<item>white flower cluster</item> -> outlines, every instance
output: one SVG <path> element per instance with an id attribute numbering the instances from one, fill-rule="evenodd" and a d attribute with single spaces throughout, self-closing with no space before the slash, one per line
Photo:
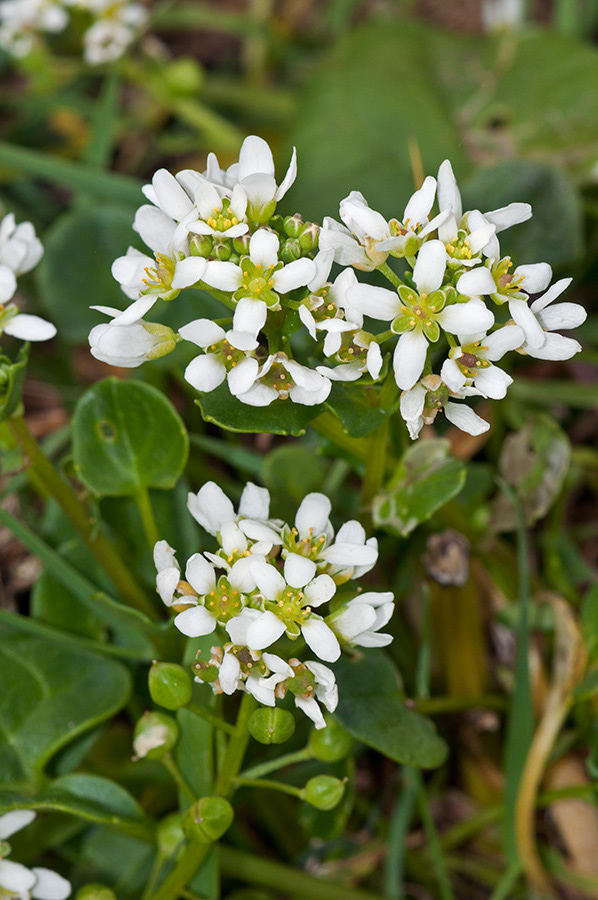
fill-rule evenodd
<path id="1" fill-rule="evenodd" d="M 192 342 L 202 351 L 187 367 L 184 378 L 199 391 L 209 392 L 226 382 L 231 393 L 245 404 L 263 407 L 280 398 L 311 406 L 325 401 L 333 381 L 379 380 L 383 369 L 382 345 L 394 340 L 393 368 L 397 386 L 402 390 L 401 411 L 412 437 L 442 409 L 453 424 L 474 434 L 489 427 L 462 400 L 473 395 L 501 399 L 513 379 L 495 364 L 510 350 L 545 359 L 567 359 L 580 349 L 577 341 L 554 332 L 575 327 L 585 320 L 585 310 L 575 303 L 552 303 L 571 282 L 567 278 L 549 287 L 552 271 L 547 263 L 517 266 L 513 272 L 511 258 L 500 255 L 499 232 L 532 216 L 529 204 L 517 203 L 483 214 L 477 210 L 463 212 L 460 194 L 449 161 L 442 163 L 437 179 L 429 176 L 409 200 L 401 219 L 388 220 L 369 206 L 361 193 L 353 192 L 339 204 L 342 223 L 326 217 L 321 229 L 297 215 L 284 219 L 276 214 L 276 206 L 296 178 L 295 154 L 280 186 L 276 182 L 272 152 L 264 140 L 252 135 L 244 141 L 238 161 L 224 171 L 211 153 L 204 173 L 186 169 L 175 176 L 161 168 L 143 190 L 150 203 L 138 209 L 134 227 L 154 256 L 131 249 L 113 264 L 113 274 L 133 303 L 123 312 L 101 307 L 112 321 L 93 330 L 89 338 L 94 356 L 120 366 L 135 366 L 170 352 L 180 339 Z M 203 317 L 182 325 L 178 333 L 143 318 L 159 299 L 170 301 L 188 286 L 209 290 L 233 311 L 229 329 Z M 323 355 L 336 364 L 307 366 L 292 358 L 291 337 L 303 325 L 313 340 L 323 337 Z M 354 270 L 380 270 L 394 286 L 393 290 L 359 283 Z M 388 331 L 376 335 L 363 329 L 364 317 L 391 323 Z M 435 376 L 432 371 L 443 334 L 449 353 Z M 389 255 L 401 260 L 401 276 L 387 266 Z M 333 261 L 344 267 L 334 281 L 329 280 Z"/>
<path id="2" fill-rule="evenodd" d="M 0 816 L 0 896 L 14 898 L 18 900 L 66 900 L 71 894 L 71 885 L 66 879 L 54 872 L 45 868 L 35 867 L 31 869 L 5 858 L 10 851 L 10 845 L 6 843 L 6 839 L 32 822 L 37 814 L 30 810 L 18 809 Z"/>
<path id="3" fill-rule="evenodd" d="M 56 333 L 56 329 L 52 324 L 37 316 L 19 313 L 16 305 L 10 302 L 17 288 L 17 276 L 27 273 L 35 267 L 43 255 L 43 246 L 36 236 L 34 227 L 29 221 L 16 225 L 13 213 L 5 216 L 0 223 L 0 334 L 5 333 L 27 341 L 39 341 L 51 339 Z"/>
<path id="4" fill-rule="evenodd" d="M 271 706 L 289 690 L 297 703 L 320 728 L 325 725 L 317 700 L 333 711 L 337 700 L 334 673 L 320 661 L 333 662 L 339 658 L 342 645 L 372 647 L 387 646 L 392 636 L 379 632 L 391 617 L 395 605 L 391 592 L 361 592 L 347 583 L 371 570 L 378 558 L 377 540 L 367 537 L 358 521 L 347 521 L 335 534 L 329 518 L 331 505 L 327 496 L 315 492 L 304 497 L 292 526 L 269 517 L 269 492 L 250 483 L 243 490 L 238 511 L 217 485 L 209 481 L 197 494 L 189 494 L 188 508 L 196 520 L 219 541 L 217 553 L 194 554 L 187 562 L 183 578 L 174 552 L 164 540 L 155 544 L 154 557 L 157 570 L 157 589 L 164 603 L 176 611 L 175 625 L 185 636 L 196 637 L 213 633 L 218 627 L 227 634 L 223 646 L 213 647 L 211 660 L 196 663 L 197 679 L 211 682 L 215 692 L 233 693 L 237 689 L 250 692 L 262 703 Z M 284 659 L 268 650 L 284 635 L 291 640 L 302 639 L 319 660 Z"/>
<path id="5" fill-rule="evenodd" d="M 147 20 L 148 12 L 144 5 L 126 0 L 1 0 L 0 5 L 0 46 L 16 57 L 23 57 L 29 54 L 40 41 L 42 34 L 55 34 L 63 32 L 69 25 L 74 14 L 89 21 L 82 38 L 84 59 L 91 64 L 107 63 L 120 57 L 131 43 Z"/>

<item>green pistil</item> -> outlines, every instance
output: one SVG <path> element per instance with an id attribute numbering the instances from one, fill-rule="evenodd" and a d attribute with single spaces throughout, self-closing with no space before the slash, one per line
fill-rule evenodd
<path id="1" fill-rule="evenodd" d="M 145 270 L 147 277 L 142 280 L 147 287 L 142 293 L 155 293 L 159 291 L 168 291 L 172 290 L 171 286 L 175 271 L 176 261 L 166 255 L 161 253 L 156 253 L 156 260 L 157 264 L 154 268 L 146 267 Z"/>
<path id="2" fill-rule="evenodd" d="M 206 220 L 207 224 L 217 232 L 223 233 L 235 225 L 239 224 L 239 220 L 236 216 L 232 214 L 229 208 L 230 204 L 230 200 L 226 197 L 222 203 L 222 208 L 215 207 L 211 216 Z"/>
<path id="3" fill-rule="evenodd" d="M 219 362 L 223 364 L 228 372 L 246 357 L 246 352 L 233 347 L 227 340 L 223 340 L 220 344 L 214 344 L 207 348 L 209 352 L 213 354 Z"/>
<path id="4" fill-rule="evenodd" d="M 470 260 L 473 255 L 469 243 L 468 235 L 463 231 L 459 231 L 458 234 L 457 240 L 445 245 L 448 255 L 457 260 L 465 259 Z"/>
<path id="5" fill-rule="evenodd" d="M 312 609 L 308 606 L 304 607 L 304 592 L 289 587 L 283 593 L 275 603 L 266 604 L 266 608 L 273 612 L 279 619 L 285 623 L 287 629 L 291 634 L 298 633 L 297 626 L 301 626 L 309 616 Z"/>
<path id="6" fill-rule="evenodd" d="M 492 274 L 497 285 L 497 292 L 504 295 L 517 295 L 520 291 L 524 277 L 520 276 L 516 278 L 509 274 L 508 270 L 512 266 L 512 262 L 509 257 L 505 257 L 498 262 L 492 269 Z"/>
<path id="7" fill-rule="evenodd" d="M 219 580 L 216 588 L 204 597 L 204 605 L 206 609 L 216 617 L 219 623 L 224 624 L 234 617 L 239 615 L 244 605 L 242 596 L 238 591 L 233 589 L 224 575 Z"/>
<path id="8" fill-rule="evenodd" d="M 266 675 L 267 668 L 264 662 L 260 659 L 254 659 L 249 648 L 240 646 L 233 646 L 230 651 L 237 658 L 244 673 L 262 676 Z"/>
<path id="9" fill-rule="evenodd" d="M 440 330 L 436 320 L 438 313 L 444 308 L 446 301 L 445 295 L 440 291 L 435 291 L 429 294 L 419 294 L 413 289 L 403 285 L 399 290 L 399 295 L 403 303 L 401 311 L 391 324 L 391 330 L 395 333 L 403 333 L 418 328 L 422 329 L 428 339 L 433 342 L 437 341 L 440 335 Z"/>
<path id="10" fill-rule="evenodd" d="M 347 363 L 356 361 L 363 362 L 367 359 L 367 349 L 359 346 L 354 341 L 354 337 L 349 333 L 345 333 L 342 337 L 341 347 L 335 356 L 339 361 Z"/>
<path id="11" fill-rule="evenodd" d="M 294 695 L 311 697 L 315 696 L 316 685 L 314 676 L 306 666 L 302 665 L 295 669 L 295 676 L 287 682 L 287 687 Z"/>
<path id="12" fill-rule="evenodd" d="M 243 257 L 240 262 L 242 274 L 242 281 L 241 285 L 234 295 L 234 299 L 239 300 L 247 297 L 264 301 L 270 308 L 278 303 L 278 296 L 274 290 L 272 277 L 275 271 L 281 267 L 282 263 L 265 267 L 260 264 L 253 264 L 248 257 Z"/>
<path id="13" fill-rule="evenodd" d="M 314 537 L 312 528 L 310 528 L 308 536 L 300 539 L 297 530 L 294 526 L 288 533 L 285 543 L 289 552 L 295 553 L 311 560 L 316 561 L 325 544 L 326 540 L 325 534 Z"/>

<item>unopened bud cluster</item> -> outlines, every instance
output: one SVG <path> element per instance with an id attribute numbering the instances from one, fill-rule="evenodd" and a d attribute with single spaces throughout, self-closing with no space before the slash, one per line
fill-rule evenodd
<path id="1" fill-rule="evenodd" d="M 343 646 L 385 646 L 392 636 L 379 632 L 391 617 L 395 603 L 390 592 L 361 592 L 352 582 L 373 568 L 379 555 L 375 538 L 366 539 L 365 531 L 357 521 L 348 521 L 335 533 L 330 521 L 331 503 L 324 494 L 309 493 L 300 504 L 293 526 L 269 516 L 270 497 L 267 490 L 248 483 L 243 492 L 238 511 L 218 486 L 210 481 L 188 499 L 190 514 L 219 542 L 217 552 L 195 553 L 187 562 L 183 576 L 174 552 L 164 540 L 157 543 L 153 552 L 157 570 L 157 589 L 164 603 L 175 611 L 174 625 L 186 636 L 195 637 L 214 633 L 218 638 L 207 658 L 200 654 L 193 667 L 196 680 L 209 684 L 215 693 L 248 692 L 268 708 L 287 695 L 321 728 L 326 727 L 320 704 L 330 711 L 335 709 L 338 697 L 334 673 L 325 663 L 338 660 Z M 188 686 L 158 664 L 150 675 L 150 690 L 157 701 L 171 710 L 187 701 Z M 307 645 L 315 660 L 288 653 L 286 638 Z"/>
<path id="2" fill-rule="evenodd" d="M 549 264 L 516 265 L 500 251 L 498 233 L 531 217 L 530 204 L 517 203 L 483 214 L 477 210 L 463 212 L 461 198 L 449 161 L 442 163 L 437 179 L 429 175 L 408 202 L 401 216 L 389 220 L 369 207 L 362 194 L 354 191 L 340 203 L 340 222 L 326 216 L 321 228 L 297 215 L 282 218 L 275 209 L 297 176 L 295 152 L 281 185 L 276 184 L 272 153 L 266 142 L 254 135 L 244 140 L 238 162 L 223 170 L 212 153 L 205 171 L 183 170 L 174 176 L 162 168 L 143 190 L 149 202 L 138 210 L 134 227 L 154 255 L 145 255 L 132 248 L 113 264 L 113 274 L 133 303 L 123 312 L 105 309 L 112 321 L 91 334 L 92 353 L 116 365 L 135 366 L 169 352 L 181 338 L 194 344 L 202 351 L 186 368 L 185 379 L 200 392 L 210 392 L 225 382 L 232 395 L 245 404 L 264 407 L 279 399 L 312 406 L 326 401 L 334 381 L 372 383 L 384 375 L 383 349 L 392 350 L 392 367 L 397 386 L 402 390 L 400 409 L 413 438 L 442 411 L 455 426 L 476 435 L 489 426 L 463 401 L 470 397 L 503 398 L 513 378 L 495 364 L 510 350 L 543 359 L 568 359 L 580 349 L 578 342 L 555 331 L 581 325 L 587 313 L 576 303 L 553 303 L 571 281 L 566 278 L 549 287 L 552 275 Z M 232 312 L 230 327 L 203 317 L 180 325 L 178 333 L 156 331 L 143 318 L 159 299 L 170 301 L 189 286 L 213 292 Z M 312 364 L 313 352 L 295 346 L 293 336 L 303 327 L 320 346 L 321 354 L 336 365 Z M 377 269 L 393 284 L 393 290 L 358 282 L 355 271 L 371 272 Z M 364 318 L 389 324 L 383 332 L 364 330 Z M 400 259 L 401 276 L 387 265 L 389 256 Z M 445 357 L 436 374 L 431 367 L 441 347 Z M 343 267 L 334 280 L 329 277 L 333 261 Z"/>

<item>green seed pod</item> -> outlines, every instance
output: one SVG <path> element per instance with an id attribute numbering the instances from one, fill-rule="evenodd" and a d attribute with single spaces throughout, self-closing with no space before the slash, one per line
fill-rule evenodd
<path id="1" fill-rule="evenodd" d="M 212 796 L 202 798 L 190 807 L 183 816 L 182 826 L 185 836 L 191 841 L 199 843 L 210 843 L 218 840 L 228 829 L 232 823 L 234 816 L 233 808 L 227 800 L 221 797 Z"/>
<path id="2" fill-rule="evenodd" d="M 327 727 L 322 729 L 312 729 L 309 740 L 309 748 L 315 758 L 325 762 L 336 762 L 346 757 L 352 748 L 353 738 L 333 717 L 327 717 Z"/>
<path id="3" fill-rule="evenodd" d="M 186 96 L 184 95 L 196 96 L 200 91 L 204 80 L 204 76 L 201 67 L 196 60 L 188 57 L 178 59 L 161 66 L 161 76 L 165 86 L 172 94 Z"/>
<path id="4" fill-rule="evenodd" d="M 117 900 L 116 894 L 110 889 L 102 884 L 95 883 L 91 883 L 80 888 L 76 895 L 75 900 Z"/>
<path id="5" fill-rule="evenodd" d="M 155 662 L 150 668 L 148 677 L 149 689 L 152 700 L 158 705 L 170 710 L 174 710 L 188 705 L 192 698 L 192 680 L 188 671 L 177 663 Z"/>
<path id="6" fill-rule="evenodd" d="M 303 217 L 298 213 L 294 215 L 286 217 L 283 222 L 283 228 L 286 235 L 291 238 L 297 238 L 301 233 L 305 225 Z"/>
<path id="7" fill-rule="evenodd" d="M 293 735 L 295 728 L 295 721 L 293 716 L 289 711 L 278 708 L 267 708 L 263 707 L 254 711 L 249 719 L 248 726 L 250 733 L 254 739 L 263 744 L 280 744 L 285 742 Z"/>
<path id="8" fill-rule="evenodd" d="M 299 237 L 299 242 L 303 250 L 307 252 L 314 250 L 318 248 L 319 240 L 320 226 L 314 223 L 307 223 L 304 227 Z"/>
<path id="9" fill-rule="evenodd" d="M 305 798 L 308 803 L 320 810 L 331 810 L 339 803 L 343 795 L 345 787 L 343 782 L 334 777 L 325 775 L 320 775 L 312 778 L 308 781 L 305 787 Z"/>
<path id="10" fill-rule="evenodd" d="M 189 243 L 190 255 L 194 256 L 198 256 L 206 258 L 212 254 L 213 240 L 211 236 L 207 235 L 201 235 L 193 234 L 189 236 Z"/>
<path id="11" fill-rule="evenodd" d="M 279 257 L 283 262 L 288 263 L 292 262 L 300 258 L 303 252 L 299 240 L 292 238 L 288 238 L 283 244 L 280 252 Z"/>
<path id="12" fill-rule="evenodd" d="M 179 735 L 179 727 L 173 718 L 161 712 L 146 712 L 140 719 L 135 727 L 133 747 L 137 758 L 160 759 L 176 745 Z"/>
<path id="13" fill-rule="evenodd" d="M 159 853 L 168 858 L 172 857 L 185 840 L 182 823 L 183 816 L 179 813 L 175 812 L 163 818 L 158 824 L 156 832 L 157 845 Z"/>

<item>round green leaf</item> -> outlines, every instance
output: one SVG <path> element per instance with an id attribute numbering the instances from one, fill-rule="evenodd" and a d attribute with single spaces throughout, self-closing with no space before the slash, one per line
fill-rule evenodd
<path id="1" fill-rule="evenodd" d="M 170 403 L 159 391 L 144 383 L 108 378 L 94 385 L 78 402 L 73 419 L 73 453 L 80 478 L 93 493 L 100 496 L 134 495 L 144 488 L 173 488 L 182 473 L 188 455 L 188 438 L 183 422 Z"/>
<path id="2" fill-rule="evenodd" d="M 90 330 L 106 318 L 90 308 L 93 304 L 123 309 L 129 302 L 111 273 L 111 265 L 117 257 L 125 254 L 135 235 L 132 229 L 133 214 L 129 209 L 111 206 L 88 206 L 84 208 L 72 210 L 59 217 L 44 239 L 45 253 L 36 273 L 42 299 L 62 337 L 73 342 L 86 340 Z"/>

